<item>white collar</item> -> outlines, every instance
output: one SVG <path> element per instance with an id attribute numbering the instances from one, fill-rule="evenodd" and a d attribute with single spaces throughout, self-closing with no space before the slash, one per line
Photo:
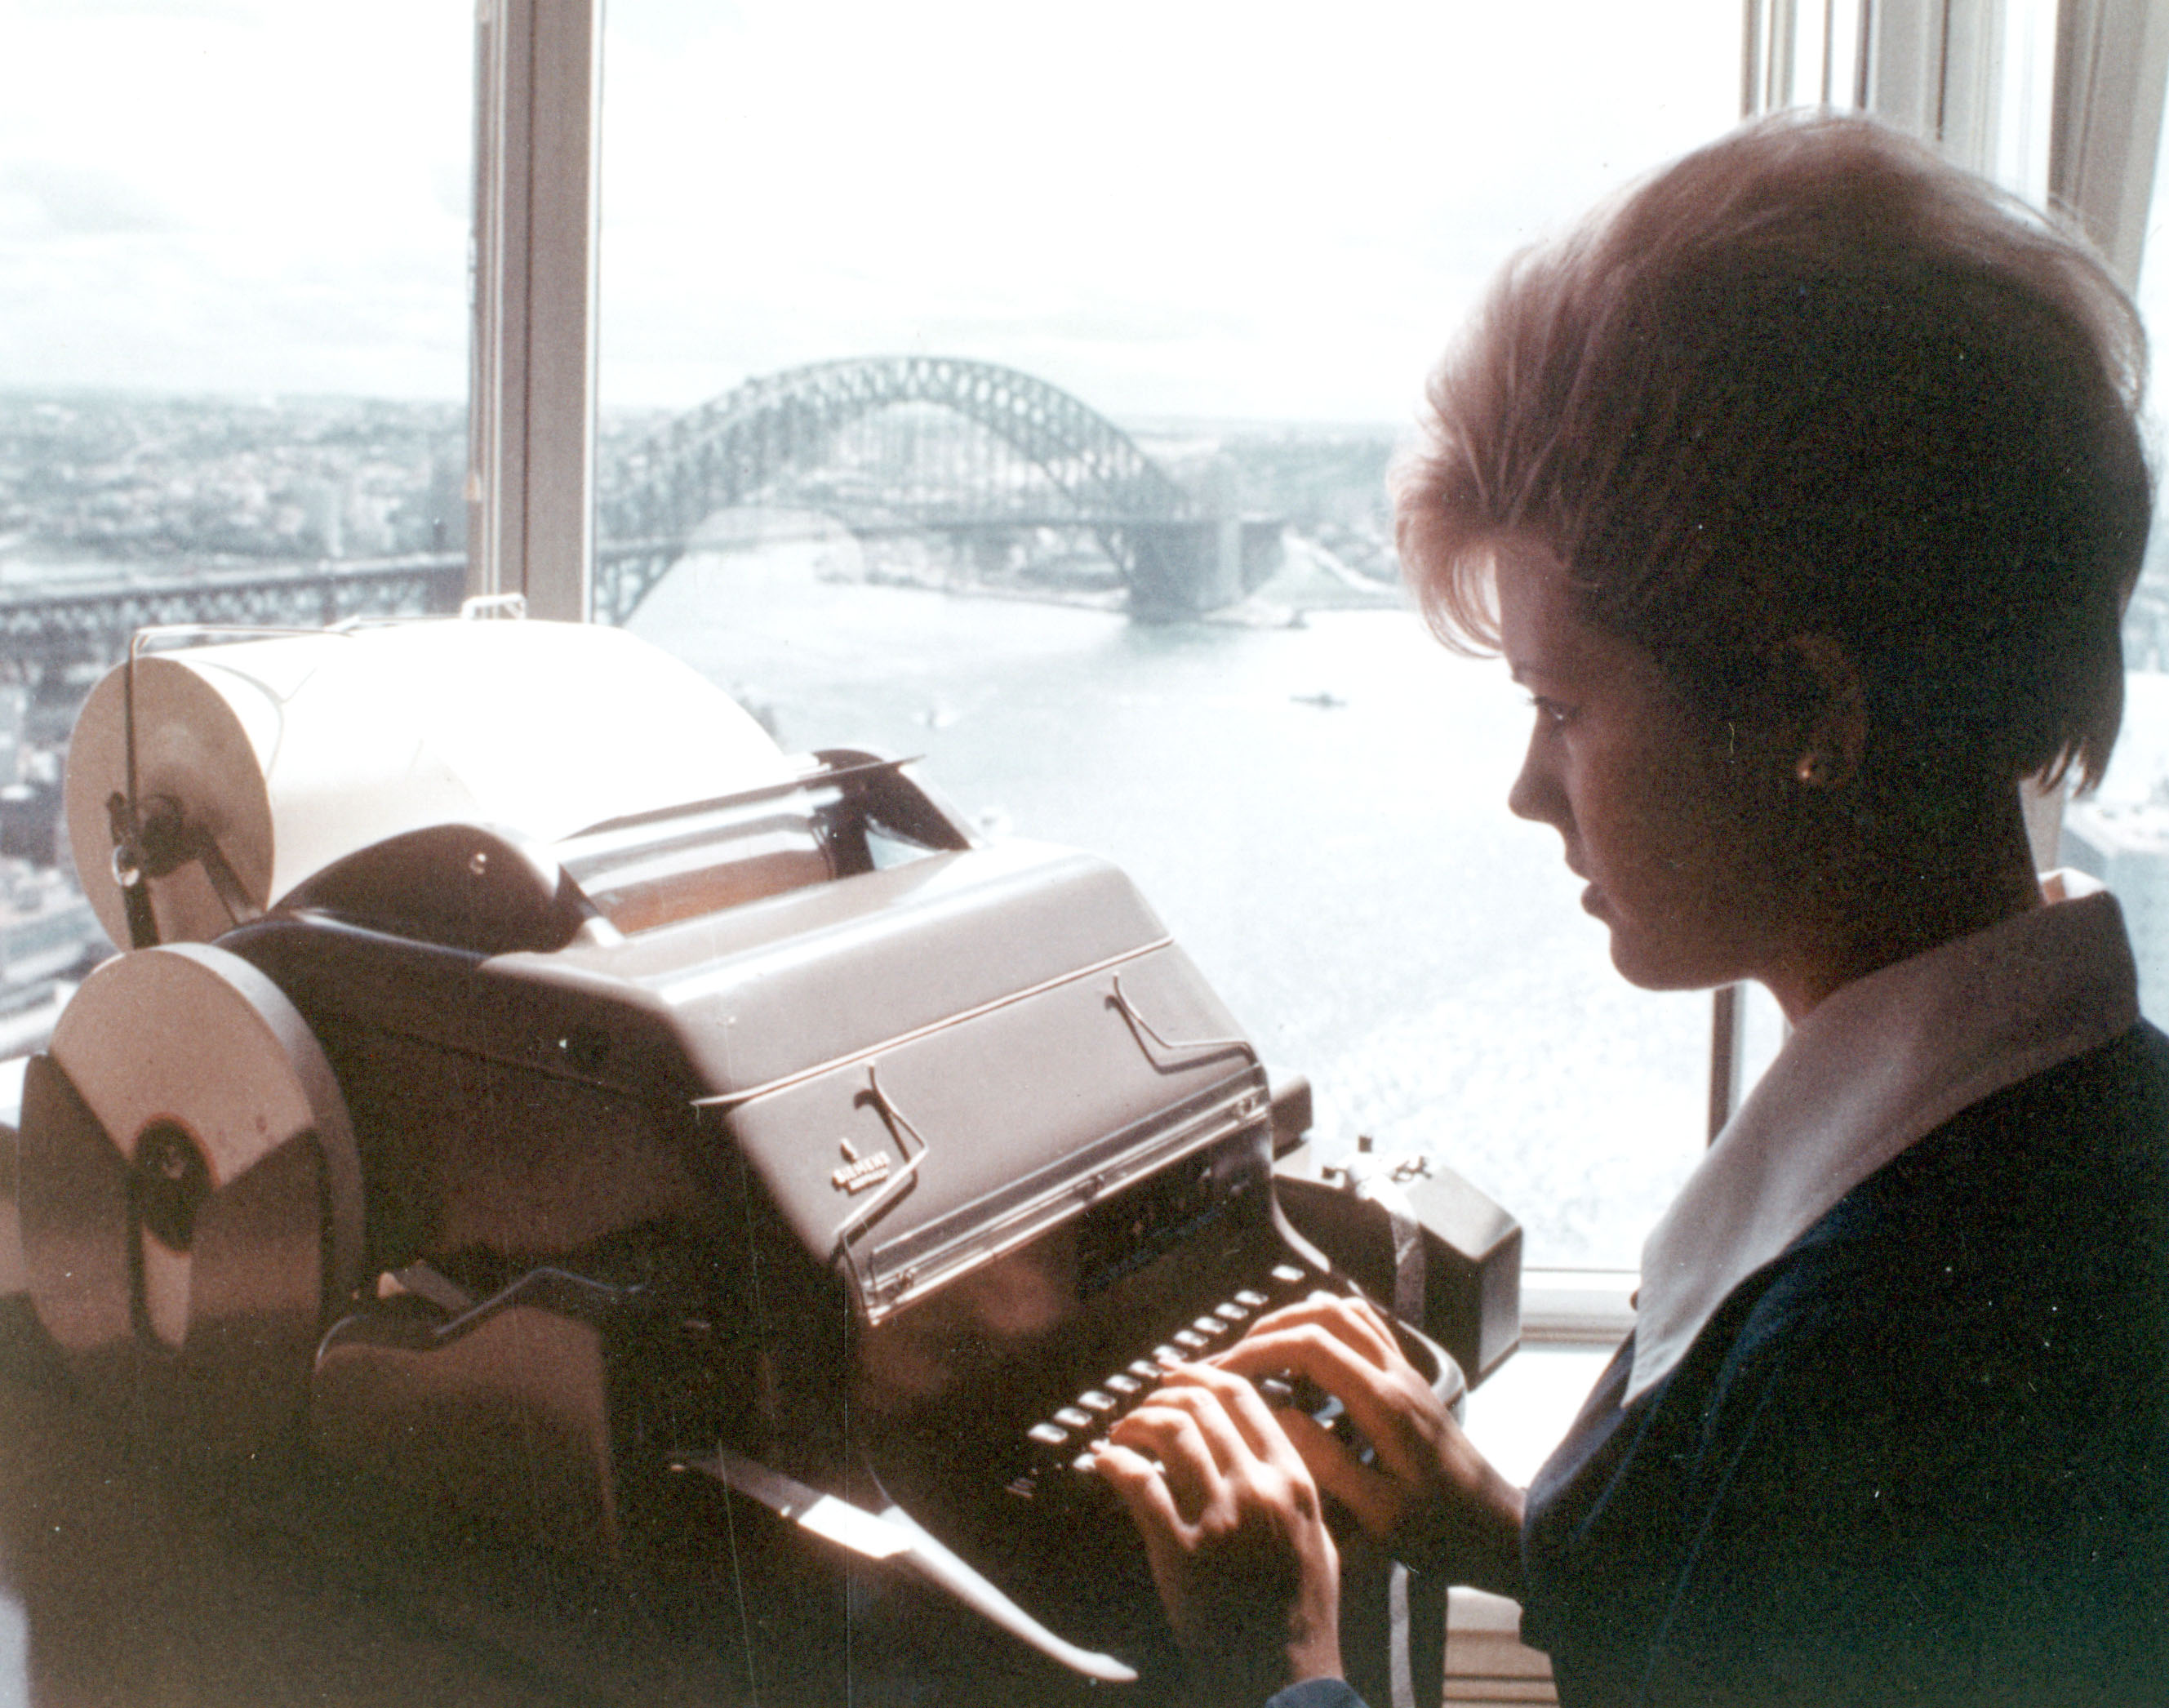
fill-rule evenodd
<path id="1" fill-rule="evenodd" d="M 2135 973 L 2116 899 L 2076 873 L 2054 873 L 2044 880 L 2044 905 L 1879 970 L 1839 989 L 1808 1014 L 1715 1141 L 1648 1239 L 1644 1250 L 1629 1403 L 1677 1364 L 1711 1316 L 1740 1283 L 1782 1252 L 1852 1188 L 1916 1140 L 1981 1099 L 2113 1039 L 2138 1022 Z"/>

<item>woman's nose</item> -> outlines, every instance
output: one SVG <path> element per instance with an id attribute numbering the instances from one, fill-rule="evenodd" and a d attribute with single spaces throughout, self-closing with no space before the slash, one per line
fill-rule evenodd
<path id="1" fill-rule="evenodd" d="M 1506 801 L 1511 811 L 1518 816 L 1564 830 L 1568 816 L 1564 796 L 1544 755 L 1539 751 L 1540 732 L 1533 733 L 1520 771 L 1511 788 Z"/>

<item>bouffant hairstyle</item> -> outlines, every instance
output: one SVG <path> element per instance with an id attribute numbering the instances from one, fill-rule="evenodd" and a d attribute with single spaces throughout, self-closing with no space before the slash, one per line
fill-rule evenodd
<path id="1" fill-rule="evenodd" d="M 2131 303 L 2089 248 L 2049 219 L 1868 120 L 1820 115 L 1764 120 L 1685 157 L 1594 214 L 1578 231 L 1511 260 L 1430 385 L 1424 443 L 1396 471 L 1398 536 L 1403 563 L 1435 631 L 1458 650 L 1498 646 L 1492 556 L 1506 540 L 1539 545 L 1565 566 L 1585 622 L 1646 646 L 1673 682 L 1717 714 L 1766 677 L 1788 638 L 1816 634 L 1840 643 L 1861 677 L 1871 755 L 1921 776 L 2100 777 L 2122 717 L 2121 614 L 2140 567 L 2151 507 L 2138 421 L 2145 338 Z"/>

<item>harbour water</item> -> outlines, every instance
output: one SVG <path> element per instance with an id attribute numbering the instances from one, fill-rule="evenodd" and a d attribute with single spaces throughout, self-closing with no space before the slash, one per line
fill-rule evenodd
<path id="1" fill-rule="evenodd" d="M 630 625 L 767 713 L 788 749 L 860 745 L 925 756 L 930 779 L 990 833 L 1058 841 L 1107 854 L 1130 873 L 1262 1049 L 1271 1066 L 1309 1077 L 1329 1156 L 1369 1133 L 1382 1150 L 1424 1151 L 1478 1183 L 1522 1219 L 1532 1264 L 1626 1268 L 1704 1141 L 1709 998 L 1635 992 L 1611 970 L 1601 926 L 1582 913 L 1554 831 L 1515 819 L 1503 804 L 1528 730 L 1527 704 L 1500 666 L 1447 654 L 1403 608 L 1311 612 L 1301 627 L 1209 622 L 1140 626 L 1115 611 L 864 583 L 847 537 L 690 558 L 648 599 Z"/>

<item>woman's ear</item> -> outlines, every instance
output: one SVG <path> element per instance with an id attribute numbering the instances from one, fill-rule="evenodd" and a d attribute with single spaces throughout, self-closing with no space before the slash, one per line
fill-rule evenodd
<path id="1" fill-rule="evenodd" d="M 1862 676 L 1848 650 L 1837 640 L 1819 632 L 1793 636 L 1780 647 L 1781 666 L 1794 689 L 1795 736 L 1794 777 L 1810 788 L 1834 788 L 1850 783 L 1858 774 L 1866 741 L 1866 717 Z"/>

